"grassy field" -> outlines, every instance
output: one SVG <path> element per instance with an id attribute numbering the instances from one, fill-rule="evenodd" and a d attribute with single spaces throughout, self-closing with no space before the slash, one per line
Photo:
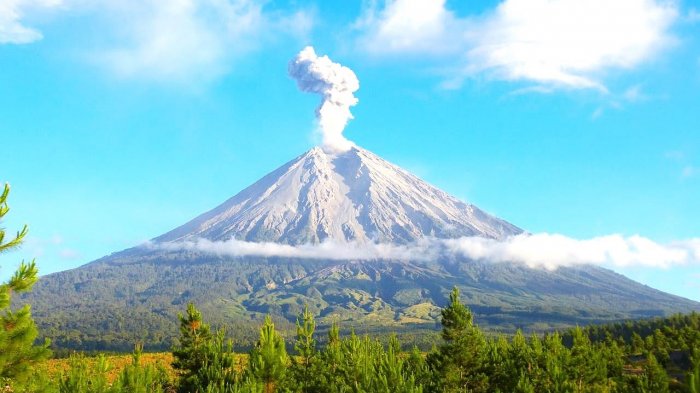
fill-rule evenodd
<path id="1" fill-rule="evenodd" d="M 38 365 L 37 369 L 46 375 L 52 380 L 56 380 L 65 372 L 70 369 L 71 363 L 71 358 L 59 358 L 45 360 Z M 113 382 L 125 367 L 133 362 L 133 356 L 130 354 L 110 354 L 104 356 L 108 365 L 107 382 Z M 150 364 L 161 365 L 165 368 L 173 381 L 176 376 L 176 371 L 172 368 L 173 356 L 171 352 L 158 352 L 156 353 L 142 353 L 140 361 L 142 365 Z M 236 367 L 237 371 L 243 370 L 246 366 L 248 354 L 236 354 Z M 91 355 L 84 358 L 87 363 L 88 369 L 95 369 L 100 355 Z"/>
<path id="2" fill-rule="evenodd" d="M 105 355 L 109 369 L 107 376 L 108 382 L 113 382 L 122 370 L 133 361 L 132 355 L 128 354 L 118 355 Z M 49 359 L 39 364 L 37 368 L 47 373 L 48 377 L 52 380 L 59 378 L 59 376 L 70 368 L 70 359 L 65 358 L 59 359 Z M 159 353 L 144 353 L 141 357 L 141 364 L 160 364 L 165 367 L 174 379 L 175 373 L 171 366 L 173 359 L 172 353 L 167 352 Z M 98 359 L 97 355 L 84 358 L 90 369 L 94 369 Z"/>

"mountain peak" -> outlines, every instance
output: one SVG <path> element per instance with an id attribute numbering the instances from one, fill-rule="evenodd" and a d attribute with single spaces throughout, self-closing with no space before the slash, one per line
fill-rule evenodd
<path id="1" fill-rule="evenodd" d="M 319 243 L 328 240 L 338 241 L 407 243 L 427 237 L 452 238 L 463 236 L 481 236 L 491 238 L 500 238 L 523 232 L 518 227 L 484 212 L 473 205 L 462 202 L 395 165 L 364 149 L 354 146 L 346 152 L 327 152 L 319 147 L 315 147 L 267 175 L 216 208 L 155 239 L 156 242 L 186 240 L 200 237 L 215 241 L 234 239 L 259 242 L 264 241 L 292 244 Z"/>

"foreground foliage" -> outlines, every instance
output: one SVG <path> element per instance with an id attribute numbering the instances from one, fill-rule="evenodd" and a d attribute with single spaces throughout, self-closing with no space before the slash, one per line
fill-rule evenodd
<path id="1" fill-rule="evenodd" d="M 395 336 L 385 344 L 368 336 L 360 336 L 352 332 L 341 338 L 339 326 L 334 324 L 320 346 L 314 315 L 306 308 L 297 319 L 296 339 L 285 342 L 270 317 L 261 326 L 256 344 L 248 354 L 235 353 L 223 330 L 212 331 L 194 305 L 190 304 L 180 318 L 180 340 L 173 349 L 172 364 L 143 363 L 140 346 L 136 350 L 130 363 L 113 378 L 107 378 L 111 370 L 110 360 L 104 356 L 91 359 L 76 354 L 69 361 L 69 367 L 52 378 L 37 370 L 30 382 L 16 380 L 12 391 L 63 393 L 256 393 L 291 392 L 307 393 L 376 392 L 382 393 L 481 392 L 618 392 L 622 393 L 643 392 L 700 392 L 700 313 L 674 317 L 664 320 L 642 321 L 574 329 L 565 332 L 526 337 L 521 331 L 512 336 L 487 337 L 474 323 L 472 312 L 460 301 L 459 290 L 451 292 L 449 304 L 442 311 L 442 338 L 427 355 L 415 348 L 405 351 Z M 289 356 L 287 346 L 294 349 Z"/>
<path id="2" fill-rule="evenodd" d="M 0 387 L 12 381 L 24 382 L 30 377 L 31 369 L 37 362 L 49 356 L 48 341 L 39 347 L 34 345 L 38 332 L 30 313 L 30 306 L 26 305 L 13 311 L 11 307 L 12 295 L 29 291 L 37 280 L 38 272 L 34 261 L 28 263 L 22 262 L 8 282 L 0 284 Z M 14 237 L 6 240 L 6 231 L 0 227 L 0 254 L 19 247 L 29 230 L 25 225 Z M 3 191 L 0 195 L 0 222 L 10 210 L 7 203 L 10 187 L 6 184 Z"/>

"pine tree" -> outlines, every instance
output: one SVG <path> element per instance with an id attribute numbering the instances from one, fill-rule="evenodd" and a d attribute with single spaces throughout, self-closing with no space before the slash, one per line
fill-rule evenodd
<path id="1" fill-rule="evenodd" d="M 178 371 L 180 377 L 179 384 L 179 391 L 185 393 L 195 392 L 198 387 L 197 379 L 197 375 L 201 369 L 205 366 L 208 347 L 212 338 L 209 325 L 204 323 L 201 314 L 191 302 L 187 307 L 186 315 L 179 314 L 178 316 L 180 323 L 180 332 L 179 345 L 173 349 L 173 368 Z"/>
<path id="2" fill-rule="evenodd" d="M 572 331 L 573 339 L 573 344 L 571 350 L 571 355 L 568 367 L 568 373 L 570 377 L 576 384 L 578 391 L 584 391 L 584 387 L 592 387 L 600 384 L 604 384 L 607 377 L 607 369 L 605 364 L 599 351 L 596 351 L 589 338 L 579 326 Z"/>
<path id="3" fill-rule="evenodd" d="M 233 348 L 232 341 L 226 339 L 225 330 L 218 330 L 206 344 L 203 351 L 204 355 L 204 361 L 202 366 L 192 378 L 192 382 L 196 387 L 195 393 L 203 393 L 212 390 L 218 392 L 226 392 L 235 388 L 238 376 L 235 369 L 236 363 L 236 358 Z"/>
<path id="4" fill-rule="evenodd" d="M 488 341 L 487 354 L 487 374 L 489 377 L 489 385 L 492 390 L 504 392 L 512 391 L 514 370 L 510 369 L 508 363 L 508 353 L 511 346 L 503 335 Z"/>
<path id="5" fill-rule="evenodd" d="M 520 391 L 527 391 L 532 384 L 529 378 L 533 375 L 535 366 L 535 360 L 530 347 L 522 331 L 518 330 L 511 341 L 508 356 L 507 369 L 512 373 L 513 377 L 511 381 L 513 387 L 519 386 Z M 506 391 L 511 391 L 510 386 Z"/>
<path id="6" fill-rule="evenodd" d="M 112 386 L 111 391 L 115 393 L 123 392 L 134 393 L 161 393 L 166 391 L 170 387 L 170 383 L 166 369 L 160 365 L 149 364 L 145 365 L 141 363 L 142 346 L 137 344 L 132 356 L 132 363 L 124 368 L 119 375 Z"/>
<path id="7" fill-rule="evenodd" d="M 422 393 L 423 389 L 416 380 L 416 375 L 412 374 L 401 353 L 400 344 L 396 335 L 392 335 L 386 352 L 380 350 L 381 355 L 375 357 L 375 361 L 379 363 L 375 370 L 374 387 L 373 391 L 388 393 Z"/>
<path id="8" fill-rule="evenodd" d="M 691 370 L 688 374 L 687 379 L 688 388 L 690 393 L 700 393 L 700 349 L 696 349 L 691 357 Z"/>
<path id="9" fill-rule="evenodd" d="M 265 319 L 264 323 L 260 330 L 260 337 L 250 354 L 249 363 L 249 369 L 252 379 L 263 383 L 265 393 L 271 393 L 275 392 L 284 379 L 288 362 L 288 356 L 286 352 L 284 340 L 275 329 L 275 327 L 269 314 Z"/>
<path id="10" fill-rule="evenodd" d="M 321 369 L 318 374 L 320 384 L 322 388 L 317 392 L 336 391 L 336 386 L 340 385 L 340 369 L 344 360 L 341 348 L 341 341 L 338 323 L 333 322 L 328 332 L 328 341 L 325 347 L 319 354 Z"/>
<path id="11" fill-rule="evenodd" d="M 637 332 L 633 332 L 632 334 L 631 343 L 631 348 L 632 354 L 638 354 L 644 352 L 645 348 L 645 342 Z"/>
<path id="12" fill-rule="evenodd" d="M 38 361 L 46 358 L 50 355 L 48 340 L 41 346 L 35 346 L 34 343 L 38 335 L 38 331 L 32 318 L 29 305 L 25 305 L 15 311 L 11 311 L 11 294 L 29 291 L 38 279 L 38 271 L 34 261 L 28 263 L 22 262 L 8 282 L 0 284 L 0 348 L 0 383 L 19 386 L 25 382 L 31 373 L 31 367 Z M 5 230 L 0 227 L 0 254 L 12 250 L 19 246 L 28 232 L 28 227 L 24 226 L 13 238 L 5 242 Z M 0 223 L 9 210 L 7 199 L 11 187 L 6 184 L 0 198 Z"/>
<path id="13" fill-rule="evenodd" d="M 311 387 L 313 386 L 316 379 L 315 367 L 318 355 L 314 336 L 316 324 L 313 314 L 308 310 L 308 306 L 305 306 L 303 311 L 297 318 L 296 326 L 297 336 L 294 347 L 297 356 L 292 359 L 292 369 L 297 389 L 303 392 L 312 391 Z"/>
<path id="14" fill-rule="evenodd" d="M 407 374 L 415 376 L 416 385 L 426 386 L 430 384 L 430 370 L 423 355 L 417 346 L 414 345 L 406 360 L 406 364 L 405 366 Z"/>
<path id="15" fill-rule="evenodd" d="M 429 363 L 439 377 L 443 392 L 484 392 L 488 390 L 488 381 L 485 373 L 486 357 L 486 341 L 482 333 L 473 323 L 473 317 L 471 311 L 460 302 L 459 295 L 459 290 L 455 287 L 451 293 L 449 305 L 442 310 L 442 330 L 441 335 L 444 341 L 436 354 L 430 354 Z"/>
<path id="16" fill-rule="evenodd" d="M 642 385 L 645 392 L 664 393 L 669 392 L 669 378 L 666 371 L 659 363 L 653 354 L 654 353 L 647 353 L 647 361 L 643 368 L 644 370 L 642 381 Z"/>
<path id="17" fill-rule="evenodd" d="M 546 335 L 543 341 L 543 349 L 539 361 L 540 367 L 544 370 L 544 374 L 537 385 L 538 391 L 544 391 L 562 393 L 574 392 L 574 384 L 568 379 L 566 371 L 569 365 L 570 359 L 570 351 L 563 345 L 562 338 L 558 333 L 554 333 Z"/>
<path id="18" fill-rule="evenodd" d="M 70 368 L 61 375 L 58 386 L 59 393 L 109 393 L 110 389 L 106 376 L 108 371 L 110 370 L 110 366 L 104 355 L 100 355 L 96 360 L 95 364 L 90 366 L 83 355 L 77 355 L 70 358 Z"/>

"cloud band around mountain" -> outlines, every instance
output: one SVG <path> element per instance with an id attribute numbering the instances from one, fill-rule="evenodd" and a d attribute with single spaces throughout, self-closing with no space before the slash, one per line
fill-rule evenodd
<path id="1" fill-rule="evenodd" d="M 498 240 L 480 237 L 464 237 L 453 239 L 443 239 L 427 238 L 418 242 L 402 245 L 383 243 L 336 242 L 328 241 L 319 244 L 291 245 L 267 242 L 252 242 L 240 240 L 214 241 L 203 239 L 161 243 L 146 243 L 144 247 L 167 251 L 192 251 L 221 256 L 241 257 L 248 256 L 340 260 L 364 260 L 379 259 L 424 261 L 442 258 L 460 258 L 498 263 L 521 263 L 533 268 L 556 269 L 560 267 L 591 264 L 600 266 L 619 267 L 641 266 L 659 268 L 700 263 L 700 239 L 696 238 L 662 244 L 641 236 L 610 235 L 581 240 L 557 234 L 540 233 L 515 235 L 504 240 Z"/>

